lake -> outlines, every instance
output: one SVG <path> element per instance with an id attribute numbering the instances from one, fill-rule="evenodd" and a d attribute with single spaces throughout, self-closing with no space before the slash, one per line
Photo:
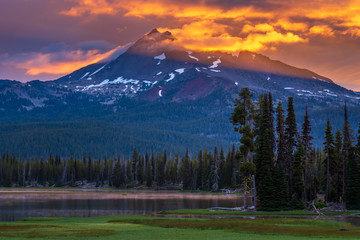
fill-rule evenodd
<path id="1" fill-rule="evenodd" d="M 159 211 L 182 209 L 190 209 L 218 207 L 240 207 L 243 203 L 243 198 L 239 195 L 184 193 L 170 192 L 158 191 L 160 192 L 148 191 L 120 191 L 74 190 L 0 190 L 0 221 L 13 221 L 29 217 L 88 217 L 112 215 L 132 215 L 137 214 L 144 215 Z"/>

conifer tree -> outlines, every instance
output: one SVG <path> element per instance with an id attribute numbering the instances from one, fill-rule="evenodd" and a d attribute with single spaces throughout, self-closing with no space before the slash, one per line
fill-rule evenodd
<path id="1" fill-rule="evenodd" d="M 332 131 L 332 128 L 330 124 L 330 120 L 328 118 L 325 133 L 325 137 L 324 148 L 326 156 L 324 163 L 325 167 L 325 173 L 326 187 L 325 193 L 327 202 L 334 201 L 336 201 L 336 196 L 333 196 L 333 192 L 335 191 L 333 184 L 333 179 L 332 174 L 335 170 L 337 166 L 336 167 L 336 162 L 334 158 L 334 139 Z"/>
<path id="2" fill-rule="evenodd" d="M 347 171 L 346 180 L 347 178 L 346 185 L 345 195 L 346 199 L 346 208 L 349 210 L 360 209 L 360 176 L 359 163 L 356 158 L 356 148 L 355 150 L 353 146 L 349 149 L 348 156 Z"/>
<path id="3" fill-rule="evenodd" d="M 344 115 L 343 134 L 343 141 L 342 154 L 344 158 L 343 162 L 342 171 L 343 169 L 342 176 L 342 183 L 343 181 L 342 188 L 343 186 L 342 194 L 344 197 L 344 194 L 346 186 L 346 172 L 348 168 L 347 167 L 347 163 L 349 160 L 349 152 L 351 147 L 352 149 L 353 139 L 352 130 L 348 120 L 348 116 L 347 105 L 345 102 L 344 109 Z"/>
<path id="4" fill-rule="evenodd" d="M 144 162 L 143 157 L 139 157 L 138 160 L 137 167 L 136 171 L 137 169 L 136 175 L 137 173 L 137 179 L 139 184 L 142 184 L 144 181 L 144 174 L 143 176 L 144 170 Z"/>
<path id="5" fill-rule="evenodd" d="M 152 167 L 149 159 L 147 153 L 145 158 L 146 162 L 146 185 L 147 187 L 151 187 L 152 186 L 153 176 L 152 171 Z"/>
<path id="6" fill-rule="evenodd" d="M 270 132 L 270 120 L 269 102 L 268 95 L 264 94 L 260 99 L 259 105 L 260 104 L 257 136 L 256 143 L 257 144 L 255 160 L 256 168 L 256 187 L 258 195 L 260 201 L 260 205 L 259 209 L 264 210 L 272 210 L 275 208 L 274 200 L 275 188 L 273 176 L 274 165 L 272 156 L 273 156 L 272 150 L 271 141 L 269 141 L 271 135 Z"/>
<path id="7" fill-rule="evenodd" d="M 117 188 L 119 188 L 121 184 L 121 169 L 120 162 L 118 161 L 116 161 L 111 177 L 112 185 L 116 187 Z"/>
<path id="8" fill-rule="evenodd" d="M 304 173 L 304 198 L 307 202 L 308 201 L 312 200 L 315 196 L 313 196 L 312 184 L 313 180 L 313 167 L 311 162 L 312 144 L 313 137 L 309 134 L 311 134 L 311 126 L 308 113 L 308 108 L 306 104 L 304 120 L 302 127 L 301 140 L 305 152 Z"/>
<path id="9" fill-rule="evenodd" d="M 211 158 L 208 153 L 206 147 L 203 153 L 203 165 L 204 163 L 203 170 L 203 174 L 202 172 L 203 178 L 203 189 L 205 190 L 209 190 L 211 189 L 209 183 L 209 175 L 211 163 Z"/>
<path id="10" fill-rule="evenodd" d="M 171 173 L 171 181 L 174 185 L 175 184 L 179 181 L 178 172 L 179 156 L 180 155 L 176 154 L 175 158 L 172 164 Z"/>
<path id="11" fill-rule="evenodd" d="M 234 130 L 241 134 L 240 143 L 241 144 L 239 149 L 241 157 L 242 157 L 244 166 L 240 167 L 244 171 L 243 176 L 243 187 L 244 185 L 245 199 L 249 188 L 253 182 L 254 186 L 255 184 L 255 178 L 254 173 L 249 179 L 248 172 L 256 172 L 254 171 L 248 171 L 248 169 L 255 169 L 255 166 L 249 166 L 254 164 L 254 160 L 253 157 L 255 149 L 254 136 L 254 113 L 255 115 L 254 105 L 252 101 L 253 96 L 250 92 L 248 88 L 243 88 L 239 94 L 239 98 L 236 98 L 235 101 L 234 110 L 230 118 L 231 123 L 234 125 Z M 272 118 L 269 115 L 268 121 L 269 127 L 274 126 L 272 125 L 270 126 L 270 122 Z M 267 106 L 269 112 L 273 104 Z M 256 197 L 256 191 L 252 194 Z M 236 175 L 233 172 L 233 179 Z M 234 165 L 230 167 L 234 169 Z M 248 181 L 252 179 L 251 183 Z M 256 185 L 252 188 L 255 189 Z M 233 163 L 230 164 L 233 165 Z"/>
<path id="12" fill-rule="evenodd" d="M 150 158 L 150 160 L 152 171 L 152 178 L 155 179 L 156 179 L 156 163 L 155 158 L 153 150 Z"/>
<path id="13" fill-rule="evenodd" d="M 225 187 L 225 185 L 224 176 L 226 175 L 225 168 L 225 159 L 223 147 L 222 146 L 220 151 L 219 158 L 219 165 L 218 163 L 219 171 L 219 188 L 221 189 Z"/>
<path id="14" fill-rule="evenodd" d="M 182 159 L 182 177 L 183 189 L 186 190 L 190 190 L 191 186 L 192 178 L 191 180 L 190 169 L 190 159 L 188 155 L 188 151 L 187 149 L 185 155 Z"/>
<path id="15" fill-rule="evenodd" d="M 126 163 L 126 181 L 127 183 L 131 183 L 133 182 L 132 167 L 132 162 L 129 160 L 127 160 Z"/>
<path id="16" fill-rule="evenodd" d="M 295 112 L 294 108 L 293 99 L 294 98 L 290 97 L 288 98 L 287 115 L 285 121 L 285 128 L 286 144 L 285 167 L 285 171 L 288 183 L 288 189 L 290 197 L 292 196 L 292 169 L 293 169 L 292 165 L 294 153 L 294 150 L 297 144 L 297 138 L 296 140 L 297 132 L 297 126 Z"/>
<path id="17" fill-rule="evenodd" d="M 137 170 L 139 165 L 138 161 L 139 163 L 139 156 L 138 152 L 136 148 L 135 147 L 132 155 L 132 175 L 134 178 L 135 183 L 139 182 L 138 181 L 137 176 L 138 176 L 137 174 Z"/>
<path id="18" fill-rule="evenodd" d="M 276 122 L 277 142 L 277 156 L 276 165 L 284 170 L 286 169 L 286 146 L 285 125 L 284 110 L 282 107 L 282 102 L 280 101 L 276 109 Z"/>
<path id="19" fill-rule="evenodd" d="M 212 191 L 218 191 L 219 187 L 219 167 L 218 154 L 216 146 L 214 150 L 214 155 L 211 168 L 211 187 Z"/>
<path id="20" fill-rule="evenodd" d="M 201 189 L 203 189 L 204 185 L 204 172 L 203 167 L 204 169 L 203 157 L 202 150 L 200 150 L 198 154 L 198 173 L 197 182 L 198 180 L 197 186 Z"/>
<path id="21" fill-rule="evenodd" d="M 233 175 L 234 165 L 235 147 L 235 146 L 233 143 L 231 150 L 228 151 L 225 162 L 225 173 L 226 171 L 225 178 L 225 185 L 229 187 L 233 187 L 232 184 Z"/>
<path id="22" fill-rule="evenodd" d="M 358 133 L 356 147 L 357 155 L 360 156 L 360 124 L 359 122 Z"/>
<path id="23" fill-rule="evenodd" d="M 304 170 L 305 154 L 305 150 L 302 144 L 299 140 L 296 151 L 294 155 L 293 166 L 293 190 L 292 207 L 300 209 L 303 209 L 304 207 L 303 203 L 302 203 L 304 187 Z"/>
<path id="24" fill-rule="evenodd" d="M 343 181 L 342 183 L 343 176 L 341 175 L 345 172 L 343 169 L 344 163 L 343 165 L 344 158 L 342 154 L 342 134 L 340 130 L 337 130 L 335 134 L 334 153 L 334 160 L 335 158 L 337 168 L 335 172 L 335 176 L 333 176 L 334 180 L 334 185 L 336 189 L 337 202 L 342 202 L 343 197 L 343 191 L 342 193 L 343 185 L 342 187 Z"/>
<path id="25" fill-rule="evenodd" d="M 92 166 L 92 160 L 91 155 L 89 152 L 88 163 L 88 167 L 87 178 L 89 182 L 92 181 L 93 177 Z"/>
<path id="26" fill-rule="evenodd" d="M 269 114 L 269 106 L 268 97 L 266 93 L 262 98 L 260 104 L 260 112 L 258 130 L 258 135 L 256 141 L 257 145 L 255 162 L 256 164 L 256 181 L 259 186 L 263 180 L 268 173 L 268 170 L 271 170 L 273 166 L 272 151 L 270 137 Z"/>
<path id="27" fill-rule="evenodd" d="M 273 155 L 270 157 L 274 158 L 274 153 L 276 149 L 275 150 L 276 142 L 275 136 L 274 119 L 274 109 L 272 95 L 269 91 L 268 95 L 269 105 L 268 103 L 269 111 L 269 130 L 271 147 L 272 151 L 271 152 Z"/>
<path id="28" fill-rule="evenodd" d="M 166 151 L 164 151 L 164 155 L 162 157 L 160 153 L 157 159 L 156 165 L 157 169 L 156 174 L 156 181 L 158 186 L 163 186 L 165 182 L 165 168 L 164 164 L 167 157 L 166 155 Z"/>
<path id="29" fill-rule="evenodd" d="M 277 132 L 276 146 L 277 156 L 275 164 L 274 175 L 274 184 L 276 188 L 275 190 L 276 194 L 275 199 L 279 200 L 278 201 L 277 205 L 280 209 L 284 210 L 289 208 L 289 201 L 288 185 L 286 179 L 285 171 L 286 163 L 285 165 L 286 157 L 286 149 L 285 126 L 285 122 L 284 111 L 281 100 L 276 107 L 276 134 Z"/>

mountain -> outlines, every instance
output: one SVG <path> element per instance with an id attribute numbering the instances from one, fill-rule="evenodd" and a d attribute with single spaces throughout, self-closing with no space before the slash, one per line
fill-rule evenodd
<path id="1" fill-rule="evenodd" d="M 98 96 L 107 99 L 106 103 L 112 103 L 115 99 L 123 96 L 151 101 L 162 99 L 163 101 L 178 102 L 187 99 L 195 100 L 206 96 L 218 89 L 236 92 L 243 87 L 248 87 L 258 92 L 265 92 L 270 90 L 276 94 L 285 96 L 289 95 L 302 96 L 309 98 L 331 98 L 339 100 L 347 100 L 356 103 L 360 99 L 359 95 L 337 85 L 327 78 L 305 69 L 299 69 L 280 62 L 272 60 L 265 56 L 249 52 L 240 52 L 238 56 L 220 52 L 202 52 L 190 51 L 176 45 L 176 38 L 169 32 L 160 33 L 155 29 L 148 34 L 139 39 L 116 59 L 105 63 L 91 65 L 76 71 L 55 81 L 58 86 L 74 91 Z"/>
<path id="2" fill-rule="evenodd" d="M 0 117 L 0 152 L 10 151 L 25 157 L 45 156 L 51 152 L 56 152 L 64 156 L 72 154 L 79 155 L 90 152 L 98 156 L 129 155 L 135 146 L 144 151 L 161 151 L 166 148 L 171 153 L 182 151 L 189 147 L 191 152 L 206 147 L 211 148 L 215 145 L 221 145 L 227 148 L 239 138 L 234 132 L 228 120 L 233 106 L 233 101 L 242 87 L 249 87 L 256 97 L 260 94 L 271 91 L 275 101 L 286 101 L 288 96 L 294 96 L 299 124 L 301 123 L 305 105 L 309 106 L 313 127 L 313 133 L 317 146 L 322 143 L 324 125 L 327 118 L 331 118 L 335 127 L 340 128 L 342 123 L 342 108 L 345 102 L 349 104 L 351 122 L 355 128 L 359 118 L 360 94 L 337 85 L 332 80 L 305 69 L 300 69 L 252 52 L 241 52 L 235 56 L 229 53 L 192 51 L 177 45 L 176 37 L 169 32 L 161 33 L 156 28 L 135 42 L 117 50 L 117 55 L 98 63 L 87 66 L 56 80 L 47 82 L 33 81 L 27 83 L 5 80 L 0 80 L 0 109 L 3 113 Z"/>

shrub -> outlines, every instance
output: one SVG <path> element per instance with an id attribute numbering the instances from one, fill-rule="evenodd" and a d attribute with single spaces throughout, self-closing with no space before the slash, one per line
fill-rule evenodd
<path id="1" fill-rule="evenodd" d="M 322 208 L 326 207 L 326 204 L 324 202 L 318 201 L 320 202 L 316 202 L 315 205 L 316 208 Z"/>

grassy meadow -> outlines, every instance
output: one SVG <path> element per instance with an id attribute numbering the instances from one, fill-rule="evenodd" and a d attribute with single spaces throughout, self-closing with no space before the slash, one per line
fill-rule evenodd
<path id="1" fill-rule="evenodd" d="M 299 240 L 304 239 L 360 239 L 360 227 L 355 227 L 348 223 L 335 221 L 303 219 L 283 218 L 227 219 L 207 219 L 185 218 L 174 218 L 143 216 L 109 216 L 105 217 L 83 218 L 30 218 L 15 222 L 0 222 L 0 239 L 112 239 L 133 240 L 144 239 L 214 239 L 291 239 L 295 239 Z"/>

